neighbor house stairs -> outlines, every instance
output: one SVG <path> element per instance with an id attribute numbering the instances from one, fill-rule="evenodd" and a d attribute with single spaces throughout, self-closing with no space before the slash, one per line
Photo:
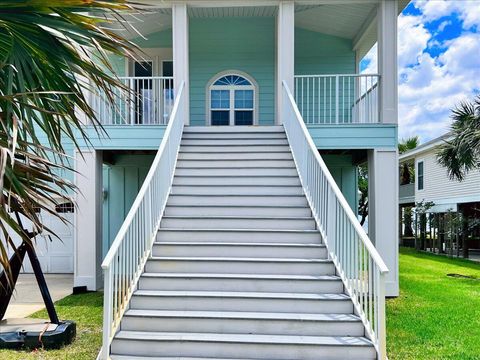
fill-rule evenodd
<path id="1" fill-rule="evenodd" d="M 343 283 L 327 253 L 303 190 L 283 127 L 185 127 L 171 191 L 152 252 L 111 345 L 111 358 L 115 360 L 158 359 L 376 359 L 376 352 L 372 342 L 365 335 L 364 325 L 355 312 L 351 298 L 345 293 Z"/>

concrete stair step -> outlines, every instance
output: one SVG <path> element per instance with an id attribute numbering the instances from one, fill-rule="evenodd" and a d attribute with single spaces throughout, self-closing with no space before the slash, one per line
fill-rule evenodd
<path id="1" fill-rule="evenodd" d="M 321 243 L 321 236 L 318 230 L 297 230 L 243 229 L 178 229 L 160 228 L 157 237 L 157 241 L 193 241 L 191 240 L 206 242 L 238 242 L 242 243 L 251 242 L 256 243 L 260 242 L 277 243 Z"/>
<path id="2" fill-rule="evenodd" d="M 170 194 L 167 204 L 171 206 L 178 205 L 185 205 L 222 206 L 257 206 L 267 204 L 271 206 L 309 206 L 304 195 L 270 195 L 266 194 L 262 195 L 211 195 L 198 193 L 194 194 Z"/>
<path id="3" fill-rule="evenodd" d="M 253 243 L 201 242 L 171 242 L 159 241 L 154 243 L 152 251 L 152 256 L 190 256 L 194 255 L 198 257 L 204 256 L 211 257 L 255 257 L 266 258 L 270 257 L 277 258 L 306 258 L 311 257 L 321 259 L 327 258 L 327 250 L 324 244 L 295 244 L 273 243 Z"/>
<path id="4" fill-rule="evenodd" d="M 285 134 L 284 126 L 278 125 L 273 125 L 271 126 L 186 126 L 184 129 L 184 134 L 190 134 L 194 133 L 201 134 L 205 133 L 209 134 L 226 133 L 232 134 L 239 133 L 247 133 L 251 134 L 260 133 L 281 133 Z"/>
<path id="5" fill-rule="evenodd" d="M 217 145 L 202 144 L 198 145 L 189 145 L 181 144 L 180 148 L 180 152 L 185 153 L 208 153 L 221 154 L 225 153 L 242 154 L 246 152 L 254 152 L 263 154 L 266 153 L 268 154 L 276 152 L 289 152 L 290 148 L 287 144 L 279 145 L 274 145 L 270 144 L 266 145 L 262 144 L 250 145 L 247 147 L 241 144 Z"/>
<path id="6" fill-rule="evenodd" d="M 193 167 L 177 166 L 175 172 L 175 176 L 206 176 L 204 175 L 213 176 L 299 176 L 294 165 L 287 167 L 271 167 L 267 168 L 263 167 Z"/>
<path id="7" fill-rule="evenodd" d="M 186 205 L 169 206 L 168 203 L 165 212 L 166 216 L 235 216 L 259 216 L 272 217 L 276 216 L 283 217 L 310 217 L 312 214 L 309 207 L 301 206 L 221 206 Z"/>
<path id="8" fill-rule="evenodd" d="M 206 152 L 190 152 L 180 151 L 178 158 L 180 160 L 204 160 L 202 161 L 210 160 L 230 160 L 234 161 L 243 160 L 259 160 L 263 159 L 280 160 L 291 160 L 293 159 L 292 155 L 290 151 L 286 150 L 282 152 L 266 152 L 250 151 L 246 150 L 242 152 L 227 152 L 223 153 L 219 152 L 214 153 L 205 151 Z"/>
<path id="9" fill-rule="evenodd" d="M 284 168 L 282 167 L 290 168 L 295 166 L 295 165 L 292 159 L 270 159 L 262 158 L 260 159 L 210 159 L 186 160 L 182 159 L 178 160 L 177 164 L 177 168 L 191 167 L 196 168 L 262 168 L 266 169 L 271 168 Z"/>
<path id="10" fill-rule="evenodd" d="M 255 292 L 225 292 L 203 291 L 170 291 L 148 290 L 136 290 L 132 296 L 130 308 L 141 309 L 166 310 L 233 311 L 265 312 L 300 313 L 316 313 L 349 314 L 353 313 L 353 303 L 347 294 L 287 293 Z"/>
<path id="11" fill-rule="evenodd" d="M 159 227 L 163 228 L 198 229 L 276 229 L 299 230 L 314 230 L 316 227 L 316 221 L 311 217 L 260 217 L 246 216 L 242 217 L 226 216 L 219 216 L 215 217 L 209 216 L 164 216 Z"/>
<path id="12" fill-rule="evenodd" d="M 121 324 L 121 329 L 128 331 L 169 332 L 204 333 L 241 334 L 324 336 L 364 336 L 364 327 L 359 317 L 352 314 L 317 314 L 293 313 L 245 312 L 188 311 L 150 310 L 143 310 L 131 309 L 126 312 Z"/>
<path id="13" fill-rule="evenodd" d="M 293 275 L 251 274 L 207 273 L 203 274 L 199 273 L 150 273 L 146 272 L 140 277 L 138 288 L 142 290 L 190 291 L 208 291 L 227 292 L 231 291 L 248 292 L 271 292 L 278 293 L 287 292 L 310 293 L 327 293 L 332 294 L 343 293 L 344 289 L 342 281 L 338 276 L 332 275 Z"/>
<path id="14" fill-rule="evenodd" d="M 303 195 L 303 187 L 296 185 L 291 186 L 287 185 L 270 185 L 266 186 L 258 185 L 212 185 L 208 184 L 206 185 L 197 185 L 193 186 L 189 185 L 174 185 L 171 190 L 171 194 L 180 194 L 184 195 L 189 194 L 222 195 L 299 195 Z"/>
<path id="15" fill-rule="evenodd" d="M 281 274 L 304 275 L 331 275 L 335 274 L 335 268 L 332 261 L 325 259 L 307 259 L 285 258 L 260 258 L 256 257 L 252 258 L 226 257 L 172 257 L 162 256 L 160 257 L 152 257 L 146 262 L 145 269 L 146 272 L 163 272 L 214 273 L 239 273 L 262 274 Z"/>
<path id="16" fill-rule="evenodd" d="M 376 359 L 376 354 L 373 345 L 369 340 L 363 337 L 302 336 L 286 335 L 260 335 L 238 334 L 192 333 L 141 332 L 137 331 L 119 331 L 112 344 L 112 353 L 124 355 L 157 356 L 170 356 L 174 354 L 181 357 L 193 356 L 198 357 L 207 356 L 212 357 L 239 357 L 243 358 L 288 360 L 295 359 L 315 360 L 322 359 L 353 359 L 357 360 Z"/>
<path id="17" fill-rule="evenodd" d="M 223 138 L 232 139 L 255 139 L 259 138 L 266 139 L 285 139 L 287 135 L 283 132 L 275 131 L 269 132 L 217 132 L 211 133 L 189 132 L 185 132 L 183 135 L 182 140 L 191 139 L 225 139 Z"/>
<path id="18" fill-rule="evenodd" d="M 215 176 L 208 175 L 186 176 L 178 176 L 174 176 L 173 185 L 186 185 L 190 186 L 205 185 L 246 185 L 269 186 L 301 186 L 298 176 L 278 176 L 274 175 L 268 176 Z"/>
<path id="19" fill-rule="evenodd" d="M 288 145 L 288 140 L 284 138 L 259 137 L 242 139 L 231 136 L 229 137 L 212 137 L 208 138 L 194 137 L 187 138 L 182 139 L 181 144 L 183 146 L 195 146 L 204 145 L 219 146 L 240 145 L 244 146 L 257 145 Z"/>

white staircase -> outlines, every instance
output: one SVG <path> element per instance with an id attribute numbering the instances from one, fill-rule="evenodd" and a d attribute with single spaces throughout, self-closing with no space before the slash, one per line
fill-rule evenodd
<path id="1" fill-rule="evenodd" d="M 376 359 L 377 354 L 372 342 L 367 338 L 364 324 L 356 314 L 352 300 L 345 292 L 342 280 L 336 273 L 334 263 L 330 261 L 303 191 L 283 127 L 186 127 L 183 134 L 172 188 L 152 251 L 111 344 L 110 357 L 116 359 Z"/>

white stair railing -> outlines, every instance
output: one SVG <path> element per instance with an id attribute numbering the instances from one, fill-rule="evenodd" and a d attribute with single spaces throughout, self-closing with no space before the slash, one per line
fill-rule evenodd
<path id="1" fill-rule="evenodd" d="M 110 345 L 138 281 L 152 248 L 164 210 L 171 187 L 184 125 L 185 110 L 183 93 L 184 82 L 179 87 L 171 114 L 171 118 L 151 167 L 139 192 L 108 252 L 102 264 L 104 272 L 104 307 L 102 359 L 109 359 Z"/>
<path id="2" fill-rule="evenodd" d="M 386 359 L 385 291 L 385 279 L 388 269 L 371 241 L 365 232 L 337 185 L 319 153 L 308 131 L 292 94 L 284 80 L 282 99 L 282 115 L 283 123 L 303 188 L 330 256 L 334 263 L 348 293 L 352 298 L 356 311 L 361 318 L 366 328 L 368 337 L 372 340 L 378 355 L 378 359 Z"/>

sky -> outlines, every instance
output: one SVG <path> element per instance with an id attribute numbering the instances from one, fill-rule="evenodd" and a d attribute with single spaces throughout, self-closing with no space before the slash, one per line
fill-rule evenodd
<path id="1" fill-rule="evenodd" d="M 451 109 L 461 102 L 472 100 L 476 95 L 480 95 L 480 0 L 413 0 L 405 9 L 398 19 L 399 118 L 399 138 L 402 139 L 417 135 L 424 142 L 441 135 L 449 130 Z M 362 60 L 361 67 L 364 73 L 377 73 L 376 53 L 376 45 Z"/>

